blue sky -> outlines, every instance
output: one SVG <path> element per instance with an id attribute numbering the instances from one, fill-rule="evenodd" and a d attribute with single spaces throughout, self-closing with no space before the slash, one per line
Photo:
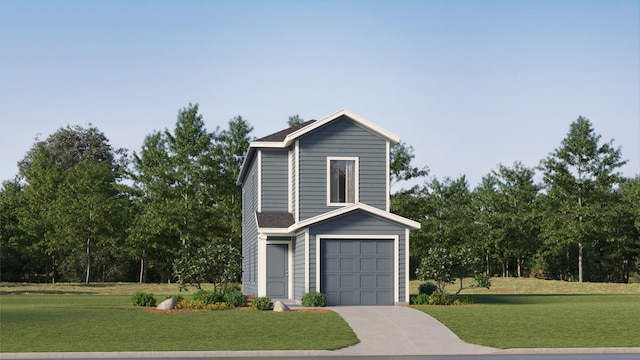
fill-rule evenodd
<path id="1" fill-rule="evenodd" d="M 589 1 L 181 1 L 14 1 L 0 0 L 0 181 L 17 175 L 17 163 L 33 145 L 35 136 L 46 137 L 65 125 L 94 125 L 104 132 L 113 146 L 139 151 L 145 136 L 154 130 L 173 129 L 179 109 L 198 102 L 208 129 L 225 128 L 230 118 L 240 114 L 254 126 L 253 136 L 260 137 L 284 128 L 289 115 L 298 114 L 304 119 L 319 119 L 345 107 L 390 131 L 415 148 L 415 165 L 428 166 L 435 177 L 466 175 L 472 188 L 499 163 L 510 165 L 517 160 L 532 168 L 557 147 L 579 115 L 589 118 L 604 142 L 613 139 L 629 162 L 622 170 L 627 177 L 640 173 L 640 2 L 629 0 Z"/>

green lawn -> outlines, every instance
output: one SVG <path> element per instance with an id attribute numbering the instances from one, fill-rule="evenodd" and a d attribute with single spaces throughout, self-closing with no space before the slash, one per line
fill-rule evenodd
<path id="1" fill-rule="evenodd" d="M 575 294 L 573 295 L 473 295 L 477 304 L 468 306 L 413 306 L 442 322 L 466 342 L 498 348 L 550 348 L 585 347 L 640 347 L 640 295 L 585 295 Z"/>
<path id="2" fill-rule="evenodd" d="M 358 339 L 351 329 L 339 315 L 333 312 L 319 313 L 294 312 L 282 313 L 248 310 L 237 310 L 167 313 L 151 313 L 147 309 L 130 307 L 130 296 L 104 295 L 42 295 L 44 291 L 39 288 L 40 294 L 16 295 L 0 295 L 0 352 L 73 352 L 96 351 L 171 351 L 262 350 L 289 350 L 336 349 L 357 343 Z M 155 296 L 159 301 L 165 297 Z"/>

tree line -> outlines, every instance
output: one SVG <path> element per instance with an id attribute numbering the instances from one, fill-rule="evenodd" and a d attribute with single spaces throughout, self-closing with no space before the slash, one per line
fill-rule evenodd
<path id="1" fill-rule="evenodd" d="M 254 129 L 241 115 L 229 120 L 226 129 L 207 130 L 197 105 L 190 104 L 179 110 L 175 127 L 147 135 L 140 151 L 129 155 L 126 149 L 112 149 L 106 136 L 94 127 L 67 126 L 33 145 L 18 165 L 19 173 L 13 180 L 4 181 L 0 193 L 0 278 L 5 281 L 58 282 L 134 281 L 147 282 L 176 282 L 186 284 L 237 282 L 241 277 L 242 192 L 236 181 Z M 581 117 L 571 124 L 567 138 L 534 169 L 517 162 L 510 166 L 499 165 L 472 190 L 463 175 L 456 179 L 429 177 L 427 168 L 414 167 L 413 147 L 401 142 L 390 153 L 390 175 L 392 183 L 421 178 L 425 183 L 391 194 L 393 212 L 420 222 L 423 228 L 411 233 L 411 275 L 444 280 L 474 274 L 541 277 L 571 280 L 627 282 L 638 273 L 640 262 L 640 176 L 625 178 L 617 171 L 625 162 L 611 141 L 602 145 L 589 120 Z M 303 121 L 298 115 L 288 118 L 290 127 Z M 543 176 L 541 184 L 533 180 L 537 172 Z M 447 269 L 450 273 L 435 272 L 434 268 Z"/>

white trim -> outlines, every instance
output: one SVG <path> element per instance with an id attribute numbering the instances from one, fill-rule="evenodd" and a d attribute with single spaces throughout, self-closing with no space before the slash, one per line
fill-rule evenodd
<path id="1" fill-rule="evenodd" d="M 386 211 L 390 213 L 390 158 L 389 160 L 390 154 L 390 142 L 386 140 L 386 175 L 385 173 L 386 179 Z"/>
<path id="2" fill-rule="evenodd" d="M 305 229 L 305 256 L 305 275 L 304 292 L 305 294 L 309 292 L 310 290 L 310 277 L 309 279 L 310 271 L 310 248 L 309 250 L 310 243 L 309 228 Z"/>
<path id="3" fill-rule="evenodd" d="M 394 252 L 393 256 L 394 266 L 394 294 L 393 299 L 394 303 L 400 302 L 399 285 L 399 235 L 350 235 L 328 234 L 316 234 L 315 238 L 316 248 L 316 291 L 321 292 L 321 280 L 320 282 L 321 274 L 321 256 L 320 252 L 322 240 L 331 239 L 379 240 L 394 240 Z"/>
<path id="4" fill-rule="evenodd" d="M 410 244 L 410 233 L 409 229 L 405 229 L 405 302 L 408 304 L 410 301 L 410 291 L 409 287 L 410 281 L 410 252 L 409 248 Z"/>
<path id="5" fill-rule="evenodd" d="M 399 143 L 399 137 L 362 117 L 346 109 L 342 109 L 322 119 L 289 134 L 285 138 L 282 144 L 286 147 L 295 139 L 328 123 L 344 115 L 348 117 L 357 123 L 386 139 L 395 143 Z"/>
<path id="6" fill-rule="evenodd" d="M 361 203 L 356 203 L 333 210 L 296 223 L 287 229 L 289 233 L 293 232 L 299 229 L 312 225 L 316 223 L 357 210 L 362 210 L 384 218 L 401 224 L 415 230 L 419 229 L 422 225 L 420 223 L 386 211 Z"/>
<path id="7" fill-rule="evenodd" d="M 287 200 L 288 212 L 291 213 L 292 211 L 292 200 L 293 196 L 292 192 L 293 186 L 293 179 L 292 158 L 292 154 L 293 150 L 289 150 L 287 159 L 288 179 Z"/>
<path id="8" fill-rule="evenodd" d="M 266 244 L 267 246 L 266 238 L 262 234 L 258 236 L 258 296 L 262 297 L 266 296 L 267 265 Z"/>
<path id="9" fill-rule="evenodd" d="M 326 196 L 327 206 L 343 206 L 359 202 L 359 157 L 349 157 L 331 156 L 326 157 Z M 331 202 L 331 191 L 330 187 L 331 167 L 330 165 L 331 161 L 354 161 L 355 172 L 354 181 L 355 182 L 354 187 L 355 194 L 354 195 L 354 202 L 336 203 Z"/>
<path id="10" fill-rule="evenodd" d="M 237 181 L 238 185 L 242 184 L 247 171 L 246 166 L 246 160 L 250 158 L 254 149 L 265 148 L 285 148 L 289 146 L 301 136 L 318 128 L 344 115 L 348 117 L 360 125 L 370 130 L 374 133 L 385 139 L 393 144 L 399 143 L 400 140 L 398 136 L 386 130 L 358 115 L 346 109 L 343 109 L 309 125 L 303 127 L 287 135 L 282 142 L 256 141 L 251 142 Z"/>
<path id="11" fill-rule="evenodd" d="M 258 213 L 262 211 L 261 204 L 262 206 L 262 150 L 258 150 L 257 157 L 258 186 L 257 190 L 258 194 L 257 209 Z"/>
<path id="12" fill-rule="evenodd" d="M 300 174 L 299 167 L 300 161 L 299 140 L 296 140 L 294 149 L 295 153 L 295 168 L 296 180 L 295 205 L 295 211 L 294 218 L 295 222 L 299 222 L 300 206 Z"/>
<path id="13" fill-rule="evenodd" d="M 283 244 L 287 245 L 288 269 L 287 268 L 288 286 L 288 291 L 287 295 L 288 299 L 293 299 L 293 262 L 292 241 L 286 240 L 272 240 L 262 239 L 261 243 L 264 249 L 263 260 L 264 266 L 259 268 L 261 269 L 260 276 L 258 287 L 258 296 L 267 296 L 267 245 L 278 244 Z M 264 234 L 260 234 L 260 237 L 265 235 Z"/>

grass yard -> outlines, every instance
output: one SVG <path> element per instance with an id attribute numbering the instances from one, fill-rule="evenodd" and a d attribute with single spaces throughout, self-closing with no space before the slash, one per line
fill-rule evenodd
<path id="1" fill-rule="evenodd" d="M 130 296 L 106 295 L 84 295 L 82 291 L 56 290 L 39 288 L 35 290 L 19 290 L 24 295 L 6 295 L 10 290 L 3 285 L 4 295 L 0 296 L 0 352 L 49 352 L 120 351 L 181 351 L 252 350 L 309 350 L 336 349 L 357 343 L 358 339 L 343 319 L 335 312 L 318 313 L 302 312 L 276 313 L 268 311 L 234 310 L 191 312 L 153 313 L 144 308 L 130 307 Z M 62 294 L 81 294 L 76 296 L 58 295 Z M 165 297 L 155 296 L 160 301 Z"/>
<path id="2" fill-rule="evenodd" d="M 466 342 L 499 348 L 534 348 L 611 347 L 640 347 L 640 284 L 617 284 L 577 283 L 516 278 L 494 278 L 491 289 L 476 289 L 463 291 L 462 294 L 473 294 L 476 304 L 468 306 L 413 306 L 436 318 L 448 327 Z M 418 282 L 412 282 L 412 290 L 417 293 Z M 451 293 L 455 292 L 455 286 L 447 289 Z"/>

